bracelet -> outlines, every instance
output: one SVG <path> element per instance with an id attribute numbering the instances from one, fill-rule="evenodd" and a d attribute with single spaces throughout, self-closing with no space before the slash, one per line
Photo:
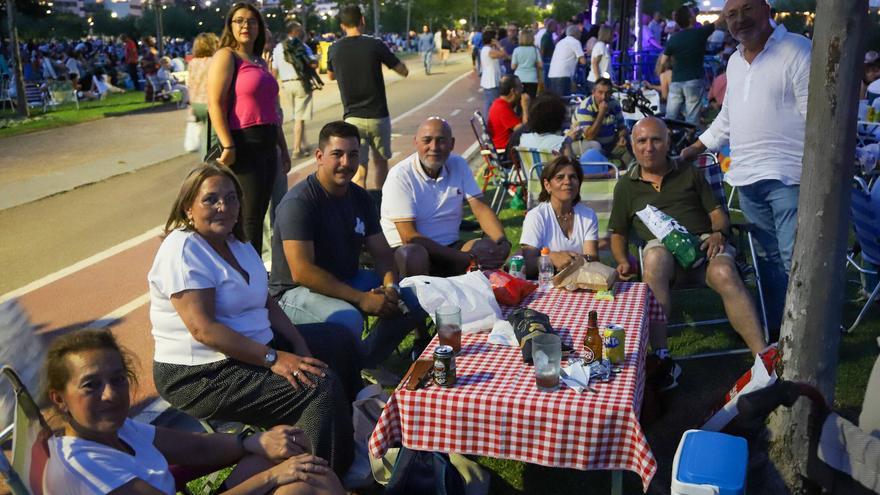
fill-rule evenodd
<path id="1" fill-rule="evenodd" d="M 235 149 L 236 147 L 234 145 L 230 146 L 222 146 L 221 144 L 221 149 L 226 150 Z"/>

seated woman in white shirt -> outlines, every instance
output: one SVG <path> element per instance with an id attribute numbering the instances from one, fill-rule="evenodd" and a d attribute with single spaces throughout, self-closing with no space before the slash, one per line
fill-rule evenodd
<path id="1" fill-rule="evenodd" d="M 549 248 L 551 259 L 557 271 L 561 269 L 578 256 L 583 256 L 589 261 L 598 259 L 598 221 L 595 212 L 590 208 L 580 203 L 580 186 L 583 179 L 583 172 L 578 162 L 564 155 L 558 157 L 544 167 L 541 174 L 541 189 L 538 206 L 529 211 L 524 220 L 520 242 L 525 262 L 526 275 L 530 278 L 537 278 L 540 250 L 545 247 Z"/>
<path id="2" fill-rule="evenodd" d="M 303 428 L 315 447 L 316 454 L 327 460 L 338 475 L 343 476 L 353 457 L 353 435 L 350 404 L 362 384 L 354 339 L 343 326 L 325 323 L 294 326 L 269 293 L 266 270 L 259 255 L 245 237 L 242 225 L 241 187 L 230 169 L 215 162 L 196 167 L 184 181 L 165 226 L 166 235 L 159 248 L 148 276 L 150 295 L 150 315 L 155 346 L 153 372 L 158 393 L 173 406 L 197 418 L 240 422 L 265 428 L 291 423 Z"/>
<path id="3" fill-rule="evenodd" d="M 552 153 L 556 155 L 563 154 L 574 157 L 571 146 L 571 135 L 563 132 L 563 126 L 566 120 L 566 113 L 567 109 L 562 99 L 553 93 L 545 93 L 534 99 L 529 109 L 528 132 L 521 133 L 518 146 Z"/>
<path id="4" fill-rule="evenodd" d="M 219 433 L 201 434 L 152 426 L 128 418 L 130 406 L 130 381 L 136 381 L 128 353 L 121 349 L 112 334 L 105 330 L 81 330 L 56 338 L 48 351 L 45 376 L 48 396 L 64 421 L 63 432 L 48 439 L 49 456 L 43 481 L 43 492 L 54 495 L 129 494 L 147 495 L 176 493 L 175 482 L 168 463 L 191 467 L 222 467 L 238 463 L 221 488 L 223 494 L 265 493 L 286 494 L 341 494 L 345 492 L 325 460 L 311 454 L 311 446 L 302 429 L 283 426 L 249 436 Z"/>

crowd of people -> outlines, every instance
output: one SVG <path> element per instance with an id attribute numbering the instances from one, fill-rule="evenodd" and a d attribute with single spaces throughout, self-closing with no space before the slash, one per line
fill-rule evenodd
<path id="1" fill-rule="evenodd" d="M 794 242 L 811 50 L 809 40 L 772 23 L 769 6 L 758 0 L 729 0 L 725 7 L 726 34 L 710 24 L 699 26 L 691 9 L 681 8 L 668 23 L 658 14 L 643 29 L 642 46 L 659 51 L 658 74 L 669 116 L 698 123 L 704 90 L 703 57 L 716 46 L 723 53 L 729 36 L 740 45 L 729 52 L 728 87 L 716 95 L 720 115 L 678 159 L 671 159 L 668 126 L 662 118 L 646 117 L 629 129 L 612 94 L 613 30 L 607 25 L 591 26 L 583 13 L 567 22 L 545 19 L 542 29 L 488 28 L 469 37 L 485 100 L 483 109 L 494 146 L 507 152 L 517 145 L 546 150 L 555 157 L 541 169 L 539 204 L 524 216 L 521 239 L 509 240 L 497 215 L 486 203 L 465 158 L 455 153 L 455 130 L 442 117 L 426 117 L 418 127 L 408 156 L 389 170 L 392 127 L 382 71 L 383 66 L 406 78 L 410 71 L 389 46 L 401 47 L 401 38 L 367 37 L 361 8 L 349 5 L 339 12 L 344 36 L 329 47 L 327 78 L 337 81 L 343 108 L 339 119 L 323 126 L 313 149 L 305 140 L 305 127 L 313 118 L 313 93 L 320 88 L 315 52 L 299 22 L 288 21 L 285 36 L 274 41 L 258 8 L 244 2 L 231 6 L 221 36 L 201 34 L 190 44 L 174 45 L 167 59 L 157 57 L 149 41 L 139 47 L 127 36 L 118 43 L 49 44 L 29 47 L 31 77 L 57 77 L 98 66 L 114 73 L 109 82 L 132 88 L 147 64 L 167 73 L 179 72 L 175 60 L 188 57 L 187 92 L 193 120 L 211 123 L 216 138 L 203 149 L 210 157 L 187 175 L 172 206 L 148 279 L 154 352 L 153 375 L 159 394 L 176 408 L 200 419 L 236 421 L 266 429 L 252 436 L 185 434 L 139 424 L 127 418 L 131 370 L 127 355 L 106 331 L 79 332 L 55 340 L 47 369 L 49 396 L 66 421 L 64 435 L 52 439 L 48 485 L 53 493 L 86 493 L 127 488 L 138 493 L 173 493 L 169 463 L 239 464 L 224 486 L 231 494 L 278 488 L 277 493 L 340 493 L 356 454 L 350 405 L 363 385 L 362 370 L 377 371 L 408 334 L 415 333 L 414 356 L 428 343 L 427 316 L 414 292 L 398 283 L 413 275 L 454 276 L 473 268 L 500 269 L 514 251 L 524 255 L 526 274 L 534 276 L 544 247 L 557 271 L 578 257 L 597 261 L 600 242 L 597 212 L 580 198 L 581 154 L 595 150 L 625 165 L 614 192 L 609 225 L 611 255 L 622 278 L 640 272 L 668 317 L 674 280 L 698 279 L 720 294 L 732 326 L 755 355 L 767 347 L 758 310 L 736 268 L 728 214 L 700 172 L 686 162 L 700 153 L 729 143 L 734 163 L 726 179 L 740 191 L 740 207 L 755 227 L 770 306 L 770 327 L 778 329 Z M 709 262 L 698 268 L 684 270 L 635 214 L 650 203 L 699 237 Z M 424 27 L 420 36 L 410 32 L 402 47 L 421 52 L 425 72 L 430 74 L 433 55 L 465 44 L 461 33 Z M 668 353 L 665 323 L 650 322 L 651 358 L 660 365 L 663 390 L 675 388 L 681 370 Z M 293 158 L 312 155 L 318 169 L 288 191 L 286 177 Z M 465 205 L 469 206 L 484 235 L 464 242 L 459 236 Z M 291 147 L 282 128 L 281 97 L 293 103 L 294 134 Z M 263 220 L 271 212 L 271 272 L 262 263 Z M 577 84 L 580 69 L 589 95 L 569 112 L 567 97 Z M 645 242 L 643 267 L 637 268 L 628 250 L 634 236 Z M 762 83 L 752 87 L 743 80 L 756 71 Z M 774 120 L 756 117 L 770 107 L 777 109 Z"/>

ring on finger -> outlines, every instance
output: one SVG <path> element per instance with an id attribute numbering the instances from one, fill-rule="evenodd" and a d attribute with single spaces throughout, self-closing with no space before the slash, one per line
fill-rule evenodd
<path id="1" fill-rule="evenodd" d="M 297 371 L 293 371 L 292 375 L 294 378 L 298 377 L 299 373 L 299 370 L 295 370 Z"/>

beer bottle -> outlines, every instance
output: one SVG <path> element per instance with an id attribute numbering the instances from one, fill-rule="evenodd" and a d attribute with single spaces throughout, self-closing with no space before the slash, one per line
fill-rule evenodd
<path id="1" fill-rule="evenodd" d="M 602 359 L 602 339 L 599 333 L 597 311 L 589 311 L 588 318 L 587 329 L 583 344 L 584 352 L 584 362 L 588 364 L 594 361 Z"/>

